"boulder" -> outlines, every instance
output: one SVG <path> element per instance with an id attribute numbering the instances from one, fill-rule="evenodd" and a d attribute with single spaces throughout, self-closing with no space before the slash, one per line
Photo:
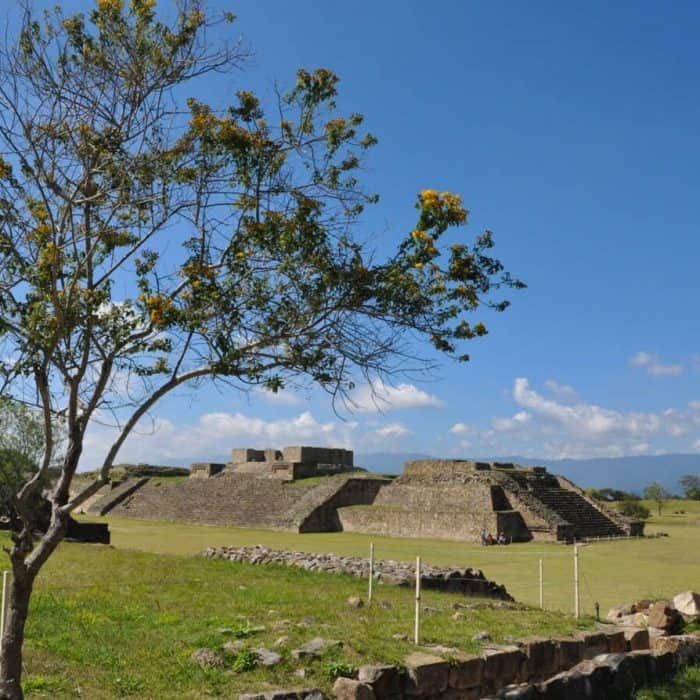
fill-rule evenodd
<path id="1" fill-rule="evenodd" d="M 683 619 L 681 613 L 679 612 L 666 601 L 658 601 L 651 606 L 648 615 L 648 626 L 662 630 L 666 633 L 672 633 L 681 629 L 683 624 Z"/>
<path id="2" fill-rule="evenodd" d="M 414 652 L 405 658 L 404 663 L 408 672 L 405 691 L 407 695 L 437 695 L 446 690 L 448 683 L 449 665 L 441 657 L 421 652 Z"/>
<path id="3" fill-rule="evenodd" d="M 278 653 L 267 649 L 263 647 L 254 649 L 254 653 L 256 654 L 259 664 L 264 667 L 271 667 L 279 664 L 282 660 L 282 656 Z"/>
<path id="4" fill-rule="evenodd" d="M 692 591 L 685 591 L 674 596 L 673 601 L 673 606 L 683 617 L 686 622 L 700 620 L 700 594 Z"/>
<path id="5" fill-rule="evenodd" d="M 319 656 L 328 648 L 341 646 L 342 642 L 335 640 L 327 640 L 320 637 L 316 637 L 299 648 L 292 650 L 291 654 L 294 659 L 299 659 Z"/>
<path id="6" fill-rule="evenodd" d="M 632 604 L 623 604 L 610 609 L 606 617 L 609 621 L 613 622 L 617 622 L 620 618 L 625 617 L 630 615 L 634 612 Z"/>
<path id="7" fill-rule="evenodd" d="M 370 685 L 375 694 L 380 697 L 384 697 L 400 695 L 402 691 L 402 677 L 397 667 L 392 665 L 384 664 L 362 665 L 358 671 L 358 680 L 363 683 Z"/>
<path id="8" fill-rule="evenodd" d="M 643 628 L 625 628 L 623 631 L 627 645 L 628 651 L 635 651 L 648 650 L 650 647 L 650 639 L 648 630 Z"/>
<path id="9" fill-rule="evenodd" d="M 190 656 L 191 661 L 204 667 L 215 668 L 224 668 L 224 661 L 221 655 L 212 649 L 205 648 L 201 648 L 192 652 Z"/>
<path id="10" fill-rule="evenodd" d="M 360 608 L 364 607 L 364 601 L 358 596 L 351 596 L 347 598 L 346 603 L 347 606 L 356 608 Z"/>
<path id="11" fill-rule="evenodd" d="M 365 683 L 345 677 L 338 677 L 333 686 L 333 693 L 338 700 L 375 700 L 375 694 L 371 686 Z"/>

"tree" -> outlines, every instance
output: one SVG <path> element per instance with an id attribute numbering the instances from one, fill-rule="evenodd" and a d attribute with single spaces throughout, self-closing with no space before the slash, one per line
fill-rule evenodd
<path id="1" fill-rule="evenodd" d="M 644 498 L 655 502 L 657 507 L 658 515 L 662 515 L 662 509 L 666 501 L 670 499 L 671 495 L 663 486 L 656 482 L 654 482 L 645 487 L 644 492 Z"/>
<path id="2" fill-rule="evenodd" d="M 623 499 L 620 503 L 619 510 L 622 514 L 633 519 L 646 520 L 650 517 L 650 513 L 649 509 L 637 500 Z"/>
<path id="3" fill-rule="evenodd" d="M 4 397 L 0 402 L 0 517 L 6 518 L 13 530 L 21 524 L 20 515 L 16 507 L 15 499 L 23 484 L 37 472 L 44 449 L 44 432 L 40 412 Z M 28 505 L 27 513 L 31 518 L 31 525 L 36 530 L 47 529 L 51 512 L 46 509 L 47 504 L 42 493 L 51 484 L 47 473 L 39 482 L 38 487 Z M 59 433 L 60 427 L 54 425 L 54 430 Z"/>
<path id="4" fill-rule="evenodd" d="M 696 475 L 685 475 L 680 478 L 679 482 L 683 490 L 685 497 L 692 500 L 700 500 L 700 476 Z"/>
<path id="5" fill-rule="evenodd" d="M 21 698 L 21 657 L 24 629 L 33 581 L 64 535 L 70 511 L 107 482 L 110 468 L 129 433 L 159 400 L 178 387 L 210 380 L 277 391 L 294 381 L 311 381 L 328 391 L 334 401 L 346 399 L 358 376 L 368 381 L 430 364 L 420 342 L 463 361 L 462 342 L 487 333 L 483 324 L 467 318 L 483 306 L 502 311 L 509 303 L 490 294 L 501 287 L 521 287 L 489 253 L 494 241 L 489 230 L 469 242 L 442 243 L 448 230 L 466 223 L 467 213 L 459 196 L 426 188 L 416 197 L 417 225 L 388 258 L 382 260 L 355 234 L 363 208 L 377 199 L 363 190 L 357 178 L 363 152 L 376 142 L 362 127 L 362 115 L 338 116 L 335 103 L 338 79 L 329 69 L 299 70 L 292 91 L 279 96 L 269 118 L 254 92 L 241 89 L 223 112 L 195 98 L 180 102 L 185 88 L 191 95 L 201 78 L 235 71 L 244 56 L 239 46 L 213 48 L 205 33 L 216 23 L 195 0 L 183 0 L 170 24 L 158 17 L 154 0 L 99 0 L 89 15 L 63 15 L 59 8 L 38 18 L 25 9 L 16 45 L 7 43 L 0 54 L 0 247 L 0 321 L 3 393 L 36 405 L 41 412 L 44 442 L 39 468 L 13 498 L 19 518 L 10 555 L 13 574 L 0 674 L 0 698 Z M 119 429 L 94 483 L 76 495 L 70 491 L 90 422 L 111 415 Z M 50 492 L 51 520 L 47 533 L 35 540 L 29 504 L 48 473 L 58 418 L 66 431 L 59 476 Z"/>

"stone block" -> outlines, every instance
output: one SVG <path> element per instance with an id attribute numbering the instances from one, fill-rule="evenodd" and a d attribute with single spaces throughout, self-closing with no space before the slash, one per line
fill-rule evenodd
<path id="1" fill-rule="evenodd" d="M 611 653 L 623 653 L 627 651 L 627 643 L 624 631 L 620 630 L 603 632 L 607 638 L 608 651 Z"/>
<path id="2" fill-rule="evenodd" d="M 628 651 L 637 651 L 650 649 L 650 639 L 648 630 L 643 628 L 628 628 L 623 631 L 625 638 Z"/>
<path id="3" fill-rule="evenodd" d="M 264 460 L 267 462 L 273 462 L 282 461 L 283 457 L 282 452 L 276 449 L 270 448 L 266 448 L 264 451 Z"/>
<path id="4" fill-rule="evenodd" d="M 654 676 L 659 682 L 669 678 L 674 674 L 678 666 L 678 657 L 673 651 L 652 651 L 653 664 L 654 672 Z"/>
<path id="5" fill-rule="evenodd" d="M 651 641 L 651 646 L 652 650 L 658 653 L 669 652 L 676 654 L 681 661 L 685 663 L 700 661 L 700 637 L 691 634 L 662 637 L 657 637 Z"/>
<path id="6" fill-rule="evenodd" d="M 518 647 L 510 646 L 486 649 L 484 653 L 484 672 L 483 689 L 487 692 L 495 692 L 508 685 L 525 680 L 527 673 L 527 660 L 525 655 Z"/>
<path id="7" fill-rule="evenodd" d="M 449 664 L 440 657 L 422 652 L 414 652 L 405 658 L 404 663 L 407 670 L 407 675 L 405 681 L 405 694 L 410 695 L 436 695 L 446 690 L 448 684 Z"/>
<path id="8" fill-rule="evenodd" d="M 542 637 L 532 637 L 522 641 L 522 648 L 527 658 L 527 680 L 534 682 L 543 680 L 556 674 L 559 670 L 559 650 L 556 642 L 550 639 Z"/>
<path id="9" fill-rule="evenodd" d="M 700 620 L 700 594 L 692 591 L 685 591 L 674 596 L 673 601 L 674 608 L 680 612 L 686 621 Z"/>
<path id="10" fill-rule="evenodd" d="M 399 670 L 396 666 L 375 664 L 376 665 L 367 665 L 359 667 L 358 676 L 358 680 L 371 686 L 376 696 L 383 698 L 401 694 L 403 678 Z"/>
<path id="11" fill-rule="evenodd" d="M 683 621 L 682 615 L 666 601 L 658 601 L 650 607 L 648 614 L 648 626 L 654 628 L 661 629 L 668 633 L 672 633 L 679 630 L 682 627 Z"/>
<path id="12" fill-rule="evenodd" d="M 342 677 L 338 677 L 333 686 L 333 693 L 338 700 L 376 700 L 375 694 L 371 686 L 358 680 Z"/>
<path id="13" fill-rule="evenodd" d="M 264 451 L 260 450 L 248 448 L 234 448 L 231 452 L 231 463 L 235 464 L 247 462 L 260 462 L 265 460 Z"/>
<path id="14" fill-rule="evenodd" d="M 450 688 L 461 690 L 470 688 L 480 686 L 483 677 L 485 661 L 478 655 L 460 655 L 453 659 L 450 666 L 448 682 Z"/>
<path id="15" fill-rule="evenodd" d="M 598 655 L 608 653 L 608 644 L 606 634 L 599 632 L 579 632 L 575 634 L 583 643 L 583 659 L 588 660 L 593 658 Z"/>
<path id="16" fill-rule="evenodd" d="M 553 639 L 557 645 L 558 649 L 559 671 L 565 671 L 575 666 L 583 660 L 584 646 L 583 640 L 567 637 Z"/>
<path id="17" fill-rule="evenodd" d="M 656 684 L 656 665 L 654 656 L 652 650 L 646 649 L 633 651 L 627 654 L 630 665 L 630 671 L 635 681 L 635 687 L 640 687 Z"/>

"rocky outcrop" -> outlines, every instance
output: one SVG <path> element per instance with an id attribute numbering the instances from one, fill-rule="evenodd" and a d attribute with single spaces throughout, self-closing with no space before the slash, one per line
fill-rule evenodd
<path id="1" fill-rule="evenodd" d="M 369 576 L 369 560 L 356 557 L 345 557 L 332 554 L 313 554 L 281 550 L 274 550 L 258 545 L 251 547 L 213 547 L 205 550 L 202 556 L 257 565 L 277 565 L 301 568 L 311 571 L 339 574 L 346 574 L 365 578 Z M 448 591 L 499 599 L 505 601 L 513 601 L 504 586 L 488 580 L 480 570 L 469 568 L 449 568 L 424 565 L 421 570 L 421 583 L 423 588 Z M 389 560 L 379 560 L 374 562 L 374 577 L 380 583 L 403 586 L 411 586 L 415 584 L 415 569 L 411 564 Z"/>

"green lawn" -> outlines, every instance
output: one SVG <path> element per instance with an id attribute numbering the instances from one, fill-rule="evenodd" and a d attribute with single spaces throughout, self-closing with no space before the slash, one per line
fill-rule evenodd
<path id="1" fill-rule="evenodd" d="M 32 603 L 26 642 L 27 689 L 31 698 L 81 697 L 95 699 L 122 697 L 153 698 L 237 697 L 238 693 L 272 687 L 320 687 L 329 692 L 333 680 L 329 673 L 334 666 L 356 666 L 370 662 L 399 662 L 415 648 L 411 642 L 414 602 L 413 589 L 379 585 L 373 606 L 356 609 L 344 604 L 349 595 L 365 596 L 366 581 L 345 576 L 317 574 L 287 567 L 257 567 L 189 556 L 130 551 L 123 549 L 67 543 L 62 545 L 38 578 Z M 494 607 L 493 601 L 481 601 L 479 608 L 458 610 L 462 613 L 456 620 L 453 605 L 466 602 L 464 597 L 425 591 L 422 604 L 431 609 L 423 618 L 422 643 L 453 646 L 476 653 L 481 647 L 471 639 L 478 631 L 488 631 L 496 643 L 537 634 L 566 634 L 591 624 L 590 619 L 577 624 L 570 616 L 518 606 L 507 609 Z M 199 647 L 219 649 L 224 642 L 242 639 L 244 650 L 228 656 L 223 670 L 202 669 L 188 658 Z M 315 661 L 294 661 L 290 651 L 317 636 L 344 641 L 344 646 Z M 282 652 L 283 662 L 272 670 L 235 671 L 259 645 Z M 302 669 L 306 676 L 302 679 L 294 674 Z"/>
<path id="2" fill-rule="evenodd" d="M 481 567 L 488 577 L 505 584 L 518 601 L 531 604 L 538 602 L 538 560 L 544 560 L 546 606 L 566 612 L 542 612 L 533 607 L 460 609 L 456 620 L 454 606 L 465 598 L 426 591 L 422 604 L 434 610 L 424 616 L 422 642 L 452 646 L 468 651 L 479 651 L 471 637 L 486 629 L 497 643 L 536 634 L 564 634 L 592 623 L 593 601 L 600 601 L 603 612 L 613 604 L 646 596 L 667 596 L 700 582 L 700 503 L 670 503 L 662 517 L 651 520 L 647 530 L 669 532 L 668 538 L 591 544 L 581 550 L 582 602 L 587 618 L 577 623 L 567 612 L 572 609 L 573 547 L 540 543 L 484 548 L 468 543 L 376 537 L 339 533 L 305 535 L 109 518 L 114 547 L 64 543 L 38 578 L 28 626 L 26 650 L 27 686 L 30 698 L 179 698 L 234 697 L 241 692 L 269 687 L 331 687 L 331 669 L 371 662 L 399 662 L 413 647 L 408 638 L 395 640 L 392 635 L 413 633 L 413 590 L 378 586 L 375 605 L 357 610 L 344 605 L 348 595 L 365 596 L 367 581 L 276 567 L 257 567 L 193 557 L 209 545 L 262 543 L 273 547 L 364 555 L 374 541 L 377 557 L 410 560 L 418 553 L 429 563 Z M 188 660 L 194 648 L 220 648 L 223 642 L 241 638 L 245 645 L 241 652 L 227 656 L 224 669 L 206 670 Z M 344 646 L 311 663 L 292 660 L 291 650 L 316 636 L 343 640 Z M 272 670 L 241 670 L 254 647 L 272 648 L 277 641 L 284 661 Z"/>
<path id="3" fill-rule="evenodd" d="M 270 531 L 108 518 L 115 547 L 161 553 L 196 554 L 208 546 L 262 544 L 275 548 L 315 552 L 332 552 L 343 555 L 367 556 L 370 542 L 374 542 L 377 558 L 411 560 L 420 554 L 427 563 L 481 568 L 489 578 L 504 584 L 518 601 L 534 605 L 539 602 L 539 559 L 543 560 L 545 607 L 569 612 L 573 611 L 573 548 L 562 544 L 534 543 L 484 548 L 474 543 L 385 537 L 344 533 L 299 534 Z M 647 596 L 664 597 L 697 586 L 700 578 L 700 502 L 671 501 L 661 517 L 652 517 L 647 526 L 647 533 L 668 532 L 668 538 L 599 542 L 580 548 L 581 599 L 583 612 L 593 615 L 595 602 L 599 602 L 603 615 L 611 607 L 625 601 Z M 683 509 L 685 514 L 673 515 Z"/>

